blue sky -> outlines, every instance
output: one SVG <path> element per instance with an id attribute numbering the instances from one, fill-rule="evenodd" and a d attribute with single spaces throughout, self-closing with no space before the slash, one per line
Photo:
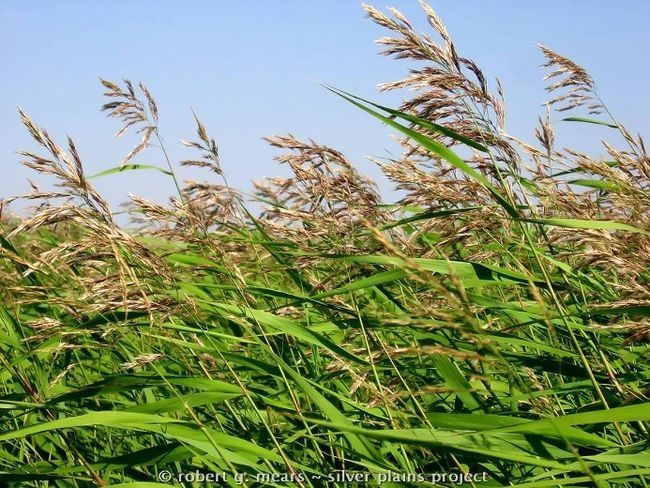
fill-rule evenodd
<path id="1" fill-rule="evenodd" d="M 4 68 L 0 96 L 0 162 L 2 166 L 0 197 L 28 191 L 27 176 L 47 187 L 46 180 L 21 167 L 15 150 L 35 148 L 16 116 L 17 104 L 61 142 L 67 133 L 74 137 L 89 174 L 117 165 L 136 140 L 133 136 L 116 141 L 112 136 L 119 127 L 97 110 L 103 102 L 98 77 L 117 80 L 124 77 L 145 83 L 158 101 L 162 133 L 173 157 L 184 160 L 189 154 L 177 141 L 194 137 L 192 107 L 219 143 L 223 166 L 234 186 L 248 190 L 250 180 L 286 173 L 272 158 L 277 152 L 260 139 L 266 135 L 290 132 L 299 137 L 309 137 L 345 152 L 360 169 L 378 179 L 382 188 L 387 188 L 378 170 L 364 157 L 383 156 L 396 149 L 390 139 L 390 130 L 320 87 L 322 81 L 385 104 L 397 105 L 401 95 L 377 93 L 376 84 L 401 77 L 410 65 L 378 56 L 374 40 L 385 32 L 366 18 L 358 1 L 179 1 L 68 1 L 60 2 L 4 0 L 0 5 L 0 59 Z M 474 59 L 492 80 L 497 75 L 504 83 L 509 113 L 508 131 L 530 140 L 545 95 L 537 43 L 542 43 L 584 65 L 598 82 L 601 94 L 616 115 L 634 131 L 644 132 L 649 119 L 648 64 L 650 1 L 563 0 L 527 1 L 431 0 L 431 4 L 447 24 L 461 54 Z M 115 206 L 131 192 L 160 201 L 175 191 L 167 177 L 149 172 L 133 172 L 97 180 L 97 186 Z M 597 148 L 593 141 L 608 135 L 605 128 L 566 124 L 560 126 L 561 141 L 585 149 Z M 410 17 L 421 31 L 428 28 L 416 0 L 381 0 L 375 7 L 394 6 Z M 154 148 L 137 158 L 141 163 L 160 164 L 160 154 Z M 181 169 L 181 177 L 195 175 Z"/>

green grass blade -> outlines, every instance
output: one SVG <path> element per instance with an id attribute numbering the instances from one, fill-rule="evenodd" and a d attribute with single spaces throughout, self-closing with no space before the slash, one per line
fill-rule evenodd
<path id="1" fill-rule="evenodd" d="M 87 178 L 96 178 L 109 175 L 125 172 L 137 170 L 155 170 L 170 176 L 173 174 L 170 171 L 163 168 L 154 165 L 140 164 L 127 164 L 125 165 L 111 168 L 100 172 L 90 176 Z"/>

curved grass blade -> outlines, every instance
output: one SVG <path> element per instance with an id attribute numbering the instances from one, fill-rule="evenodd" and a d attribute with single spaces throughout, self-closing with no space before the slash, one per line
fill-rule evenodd
<path id="1" fill-rule="evenodd" d="M 592 118 L 582 117 L 570 117 L 562 119 L 562 121 L 579 122 L 600 125 L 616 129 L 619 127 L 615 124 L 611 123 Z"/>
<path id="2" fill-rule="evenodd" d="M 365 365 L 369 364 L 358 356 L 354 355 L 325 336 L 288 318 L 278 316 L 266 311 L 262 310 L 246 308 L 242 310 L 240 307 L 218 303 L 213 303 L 214 307 L 233 314 L 243 316 L 258 323 L 263 326 L 273 329 L 309 343 L 325 348 L 341 356 L 358 364 Z"/>
<path id="3" fill-rule="evenodd" d="M 572 228 L 595 230 L 618 230 L 630 232 L 639 233 L 646 235 L 650 235 L 650 232 L 639 228 L 632 225 L 616 221 L 596 220 L 573 219 L 557 218 L 553 218 L 549 219 L 518 219 L 523 221 L 545 225 Z"/>
<path id="4" fill-rule="evenodd" d="M 400 124 L 372 109 L 360 103 L 339 90 L 328 87 L 326 88 L 361 109 L 412 139 L 426 149 L 447 161 L 453 166 L 484 186 L 493 196 L 509 215 L 515 218 L 519 217 L 519 213 L 517 210 L 484 175 L 473 168 L 453 151 L 444 145 L 413 130 Z"/>
<path id="5" fill-rule="evenodd" d="M 144 164 L 126 164 L 126 165 L 115 167 L 95 174 L 88 177 L 89 178 L 96 178 L 109 175 L 128 171 L 139 170 L 155 170 L 163 173 L 169 176 L 172 176 L 172 173 L 168 170 L 157 166 Z"/>
<path id="6" fill-rule="evenodd" d="M 530 277 L 517 272 L 490 265 L 466 261 L 454 261 L 438 259 L 420 258 L 411 258 L 413 263 L 425 270 L 445 275 L 453 274 L 462 281 L 471 280 L 485 282 L 492 281 L 502 283 L 511 283 L 528 284 L 530 280 L 539 285 L 544 285 L 543 278 L 534 276 Z M 391 265 L 401 267 L 407 267 L 407 263 L 401 258 L 392 256 L 376 255 L 321 255 L 325 257 L 358 263 L 380 265 Z"/>
<path id="7" fill-rule="evenodd" d="M 473 140 L 446 127 L 406 113 L 386 107 L 330 86 L 323 85 L 328 89 L 342 93 L 349 97 L 377 108 L 389 114 L 394 117 L 400 118 L 426 129 L 432 130 L 480 151 L 485 152 L 490 152 L 485 146 Z"/>
<path id="8" fill-rule="evenodd" d="M 530 433 L 542 431 L 552 427 L 553 428 L 560 429 L 571 426 L 579 425 L 604 424 L 618 422 L 625 422 L 646 421 L 650 420 L 650 402 L 647 402 L 638 404 L 573 414 L 528 422 L 526 423 L 495 430 L 495 432 L 526 432 Z"/>
<path id="9" fill-rule="evenodd" d="M 577 179 L 567 182 L 570 184 L 591 188 L 612 191 L 617 191 L 620 189 L 619 185 L 614 182 L 605 180 L 589 179 Z"/>
<path id="10" fill-rule="evenodd" d="M 445 217 L 453 215 L 460 214 L 480 209 L 481 207 L 474 206 L 470 207 L 455 209 L 428 210 L 409 217 L 404 218 L 394 222 L 389 223 L 379 227 L 379 230 L 387 230 L 396 227 L 406 225 L 410 223 L 436 218 Z"/>
<path id="11" fill-rule="evenodd" d="M 76 429 L 83 427 L 110 427 L 133 431 L 146 431 L 153 432 L 198 448 L 207 453 L 220 458 L 225 454 L 232 463 L 247 465 L 252 465 L 249 456 L 276 462 L 283 463 L 282 457 L 275 453 L 241 438 L 233 436 L 209 429 L 201 429 L 195 425 L 172 418 L 157 415 L 131 412 L 113 411 L 98 411 L 74 417 L 67 417 L 2 433 L 0 437 L 0 441 L 22 438 L 39 433 L 71 428 Z M 224 448 L 216 450 L 208 436 L 215 442 Z"/>

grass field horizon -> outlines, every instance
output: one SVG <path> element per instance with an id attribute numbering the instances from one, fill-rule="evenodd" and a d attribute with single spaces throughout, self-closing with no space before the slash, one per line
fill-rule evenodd
<path id="1" fill-rule="evenodd" d="M 376 185 L 337 149 L 287 134 L 267 137 L 289 175 L 256 181 L 252 193 L 232 187 L 209 128 L 194 113 L 195 139 L 180 141 L 196 155 L 181 161 L 171 160 L 154 93 L 140 82 L 100 80 L 106 99 L 101 109 L 119 124 L 117 136 L 138 133 L 139 141 L 119 165 L 88 175 L 72 138 L 58 142 L 23 109 L 18 114 L 40 151 L 21 151 L 21 162 L 34 172 L 31 194 L 1 199 L 0 209 L 20 200 L 31 203 L 29 216 L 0 213 L 0 376 L 0 485 L 41 487 L 272 486 L 552 486 L 645 487 L 650 481 L 650 346 L 650 161 L 643 138 L 623 125 L 598 94 L 596 82 L 579 64 L 541 45 L 549 98 L 530 142 L 506 133 L 506 92 L 459 51 L 434 9 L 421 3 L 430 32 L 421 35 L 399 11 L 363 5 L 368 17 L 388 33 L 378 41 L 385 56 L 410 62 L 406 77 L 380 86 L 407 95 L 400 107 L 386 107 L 334 86 L 323 85 L 342 110 L 359 110 L 399 139 L 403 155 L 374 161 L 402 198 L 386 203 Z M 129 203 L 115 210 L 93 186 L 98 179 L 125 179 L 135 172 L 163 173 L 177 191 L 164 203 L 129 194 Z M 606 127 L 613 142 L 594 140 L 606 157 L 557 146 L 552 113 L 585 131 Z M 184 181 L 177 175 L 180 166 L 203 170 L 206 180 Z M 39 179 L 56 184 L 43 190 Z"/>

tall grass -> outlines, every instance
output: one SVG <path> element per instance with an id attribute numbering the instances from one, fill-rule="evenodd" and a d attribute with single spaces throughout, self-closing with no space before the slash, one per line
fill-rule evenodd
<path id="1" fill-rule="evenodd" d="M 0 306 L 0 479 L 14 486 L 165 486 L 183 473 L 227 473 L 224 485 L 323 486 L 336 471 L 368 473 L 373 484 L 392 474 L 412 475 L 410 483 L 386 482 L 384 486 L 421 484 L 416 475 L 439 473 L 486 473 L 487 481 L 465 481 L 466 486 L 646 486 L 650 479 L 648 334 L 650 241 L 650 162 L 643 142 L 610 115 L 586 70 L 545 47 L 552 97 L 532 144 L 505 133 L 506 112 L 500 85 L 494 92 L 476 63 L 458 54 L 442 22 L 428 6 L 423 6 L 434 36 L 419 35 L 397 10 L 386 14 L 366 5 L 367 15 L 394 36 L 380 39 L 388 55 L 415 61 L 407 78 L 381 86 L 385 89 L 411 89 L 411 97 L 395 111 L 330 87 L 333 92 L 403 136 L 404 156 L 377 164 L 405 197 L 396 204 L 384 204 L 376 188 L 339 151 L 284 135 L 267 139 L 284 152 L 277 160 L 291 169 L 291 176 L 257 182 L 254 199 L 265 206 L 261 214 L 249 211 L 247 197 L 230 186 L 221 168 L 217 145 L 197 117 L 197 142 L 183 142 L 198 155 L 180 164 L 202 167 L 212 175 L 212 182 L 180 182 L 159 133 L 157 104 L 143 85 L 102 81 L 110 101 L 102 108 L 124 124 L 118 135 L 136 129 L 143 138 L 119 166 L 95 176 L 119 179 L 133 170 L 162 171 L 175 181 L 178 193 L 166 205 L 131 196 L 132 225 L 120 228 L 106 202 L 94 189 L 71 139 L 64 149 L 21 110 L 22 120 L 42 151 L 21 153 L 28 168 L 57 177 L 58 187 L 23 196 L 40 202 L 30 218 L 4 217 L 0 235 L 2 284 Z M 572 110 L 566 121 L 607 125 L 623 148 L 604 142 L 606 159 L 556 147 L 550 109 Z M 161 159 L 159 166 L 137 163 L 142 152 Z M 354 486 L 353 482 L 337 477 L 329 486 Z"/>

